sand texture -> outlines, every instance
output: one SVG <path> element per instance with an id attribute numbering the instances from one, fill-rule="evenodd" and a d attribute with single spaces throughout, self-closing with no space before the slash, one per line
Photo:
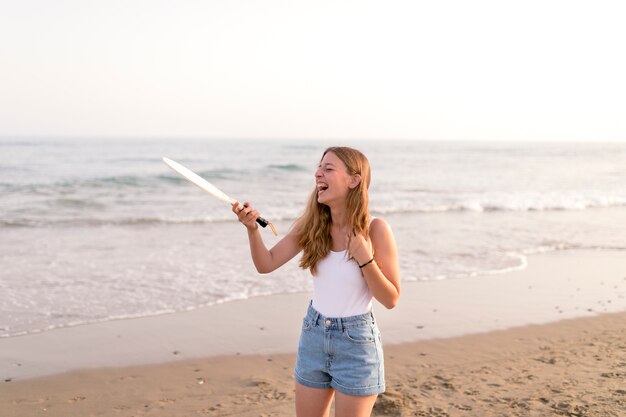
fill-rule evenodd
<path id="1" fill-rule="evenodd" d="M 565 320 L 555 323 L 529 326 L 481 334 L 387 346 L 385 350 L 387 391 L 378 398 L 373 416 L 626 416 L 626 313 L 613 313 L 599 316 Z M 76 371 L 60 375 L 1 383 L 0 394 L 3 416 L 250 416 L 294 416 L 293 354 L 257 356 L 240 355 L 187 360 L 156 365 Z"/>

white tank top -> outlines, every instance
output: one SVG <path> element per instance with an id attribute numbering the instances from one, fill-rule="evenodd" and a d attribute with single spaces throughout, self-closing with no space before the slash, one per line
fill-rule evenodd
<path id="1" fill-rule="evenodd" d="M 346 317 L 368 313 L 372 308 L 372 300 L 373 296 L 360 268 L 355 260 L 348 260 L 346 251 L 335 252 L 331 250 L 325 258 L 317 263 L 317 275 L 313 275 L 313 287 L 312 306 L 323 315 L 327 317 Z"/>

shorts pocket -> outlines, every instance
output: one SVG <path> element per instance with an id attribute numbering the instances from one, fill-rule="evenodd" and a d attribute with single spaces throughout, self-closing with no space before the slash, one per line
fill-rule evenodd
<path id="1" fill-rule="evenodd" d="M 346 327 L 343 333 L 347 339 L 354 343 L 361 344 L 371 344 L 375 343 L 375 338 L 372 326 L 368 325 L 369 326 L 364 326 Z"/>
<path id="2" fill-rule="evenodd" d="M 312 324 L 313 323 L 311 319 L 306 317 L 303 320 L 302 329 L 303 331 L 307 331 L 311 329 L 313 327 Z"/>

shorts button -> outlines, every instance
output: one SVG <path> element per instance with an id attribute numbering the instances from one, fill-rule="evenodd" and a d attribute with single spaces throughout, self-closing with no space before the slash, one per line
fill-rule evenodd
<path id="1" fill-rule="evenodd" d="M 326 325 L 329 326 L 331 325 L 331 320 L 328 320 L 328 318 L 325 322 Z"/>

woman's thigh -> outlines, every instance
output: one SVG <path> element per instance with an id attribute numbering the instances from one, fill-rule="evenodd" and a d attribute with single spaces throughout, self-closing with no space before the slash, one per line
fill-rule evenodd
<path id="1" fill-rule="evenodd" d="M 308 387 L 296 382 L 295 392 L 296 402 L 296 413 L 297 417 L 327 417 L 329 416 L 331 404 L 335 390 L 331 388 L 314 388 Z"/>
<path id="2" fill-rule="evenodd" d="M 375 394 L 367 396 L 360 396 L 346 395 L 336 390 L 335 403 L 335 417 L 368 417 L 370 416 L 378 394 Z"/>

